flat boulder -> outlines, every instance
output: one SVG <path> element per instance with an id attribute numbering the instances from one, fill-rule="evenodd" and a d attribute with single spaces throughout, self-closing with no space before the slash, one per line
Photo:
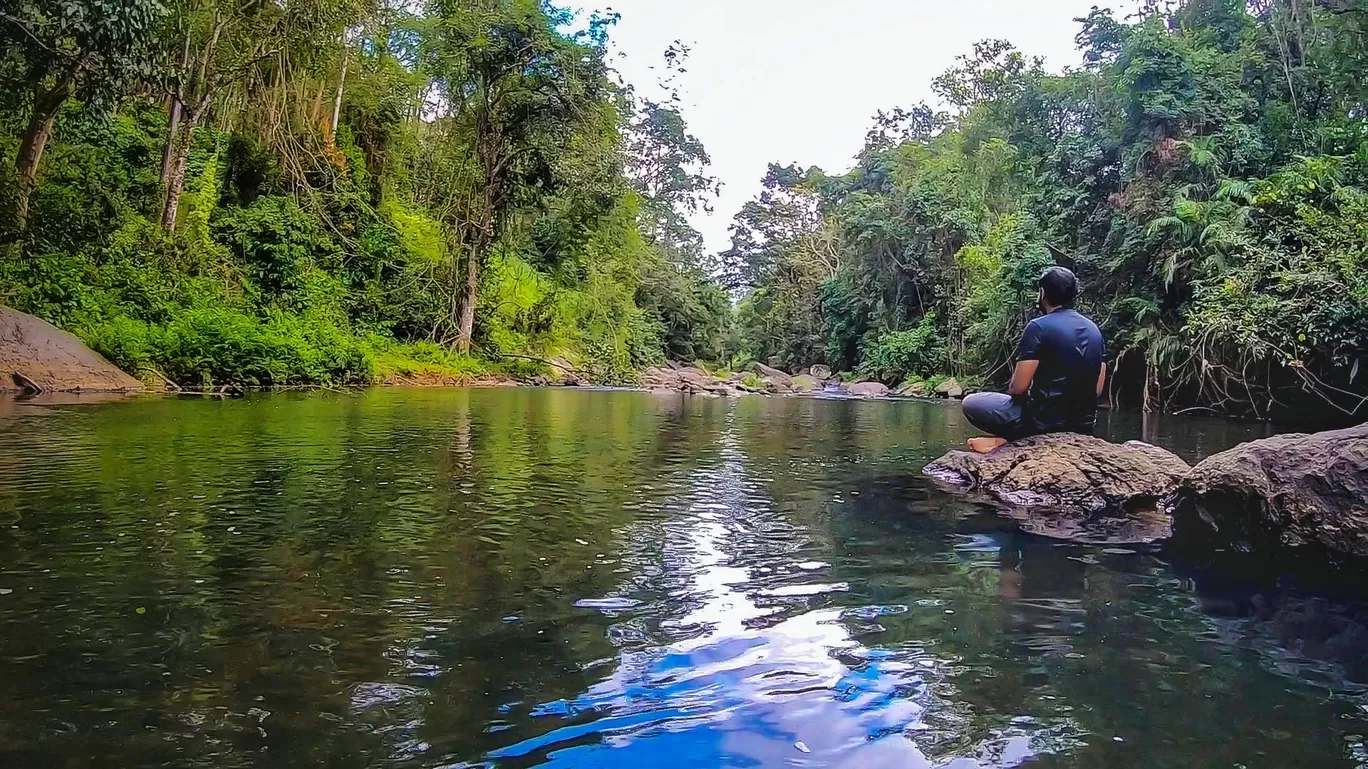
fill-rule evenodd
<path id="1" fill-rule="evenodd" d="M 794 391 L 804 393 L 819 390 L 822 386 L 822 382 L 812 376 L 804 374 L 793 377 L 791 385 Z"/>
<path id="2" fill-rule="evenodd" d="M 39 318 L 0 305 L 0 392 L 31 391 L 54 392 L 128 392 L 141 390 L 141 383 L 109 362 L 72 335 Z"/>
<path id="3" fill-rule="evenodd" d="M 1018 508 L 1040 508 L 1086 514 L 1154 509 L 1161 498 L 1175 489 L 1190 468 L 1180 457 L 1160 448 L 1134 440 L 1120 445 L 1091 436 L 1069 433 L 1057 433 L 1026 438 L 1003 446 L 987 454 L 955 450 L 926 466 L 923 473 L 945 484 L 982 493 L 998 502 Z"/>
<path id="4" fill-rule="evenodd" d="M 1368 423 L 1354 428 L 1310 434 L 1288 434 L 1246 443 L 1199 462 L 1166 501 L 1164 507 L 1174 515 L 1176 540 L 1250 552 L 1272 552 L 1282 548 L 1306 546 L 1345 556 L 1368 557 Z"/>
<path id="5" fill-rule="evenodd" d="M 849 394 L 853 396 L 865 398 L 874 398 L 887 396 L 889 392 L 889 388 L 885 385 L 879 382 L 866 381 L 849 385 L 846 389 Z"/>

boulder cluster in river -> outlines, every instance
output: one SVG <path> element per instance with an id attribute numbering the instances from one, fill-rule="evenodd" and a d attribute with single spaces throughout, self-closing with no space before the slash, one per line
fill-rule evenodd
<path id="1" fill-rule="evenodd" d="M 1368 424 L 1353 428 L 1312 434 L 1290 434 L 1249 442 L 1213 456 L 1191 467 L 1170 452 L 1138 441 L 1115 444 L 1090 436 L 1064 433 L 1032 437 L 1006 445 L 985 455 L 956 450 L 927 465 L 924 472 L 935 480 L 990 498 L 1035 533 L 1085 541 L 1148 542 L 1171 537 L 1183 547 L 1239 553 L 1275 553 L 1288 549 L 1338 557 L 1368 557 Z"/>
<path id="2" fill-rule="evenodd" d="M 751 364 L 746 371 L 716 375 L 696 366 L 678 363 L 648 367 L 642 374 L 642 383 L 646 389 L 656 391 L 676 391 L 694 395 L 721 397 L 734 397 L 748 394 L 791 395 L 830 392 L 858 398 L 880 398 L 888 396 L 962 398 L 966 390 L 952 377 L 933 390 L 924 382 L 911 383 L 895 390 L 878 381 L 862 381 L 848 382 L 834 376 L 829 367 L 816 364 L 793 375 L 759 362 Z"/>

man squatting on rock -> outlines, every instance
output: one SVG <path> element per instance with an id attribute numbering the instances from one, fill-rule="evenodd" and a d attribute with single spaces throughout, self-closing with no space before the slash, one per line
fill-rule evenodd
<path id="1" fill-rule="evenodd" d="M 1028 323 L 1016 355 L 1017 362 L 1007 393 L 986 392 L 969 395 L 963 402 L 964 415 L 970 424 L 994 437 L 970 439 L 970 449 L 985 453 L 1007 442 L 1034 435 L 1056 432 L 1094 433 L 1098 400 L 1103 392 L 1106 374 L 1104 342 L 1098 325 L 1072 308 L 1080 289 L 1074 273 L 1062 267 L 1050 267 L 1040 277 L 1038 301 L 1043 314 Z"/>

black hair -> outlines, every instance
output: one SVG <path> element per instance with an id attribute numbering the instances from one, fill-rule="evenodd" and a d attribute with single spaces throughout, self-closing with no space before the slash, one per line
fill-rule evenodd
<path id="1" fill-rule="evenodd" d="M 1038 285 L 1044 292 L 1046 301 L 1052 306 L 1063 308 L 1072 308 L 1079 291 L 1079 287 L 1077 279 L 1073 272 L 1063 267 L 1054 266 L 1045 270 L 1038 281 Z"/>

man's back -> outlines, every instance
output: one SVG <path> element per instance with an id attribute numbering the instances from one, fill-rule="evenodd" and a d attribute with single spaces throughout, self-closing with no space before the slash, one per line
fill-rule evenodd
<path id="1" fill-rule="evenodd" d="M 1067 431 L 1091 433 L 1095 425 L 1097 404 L 1097 384 L 1105 355 L 1103 338 L 1096 324 L 1073 309 L 1062 308 L 1033 320 L 1027 325 L 1018 353 L 1018 360 L 1039 360 L 1024 410 L 1026 419 L 1037 433 Z"/>

